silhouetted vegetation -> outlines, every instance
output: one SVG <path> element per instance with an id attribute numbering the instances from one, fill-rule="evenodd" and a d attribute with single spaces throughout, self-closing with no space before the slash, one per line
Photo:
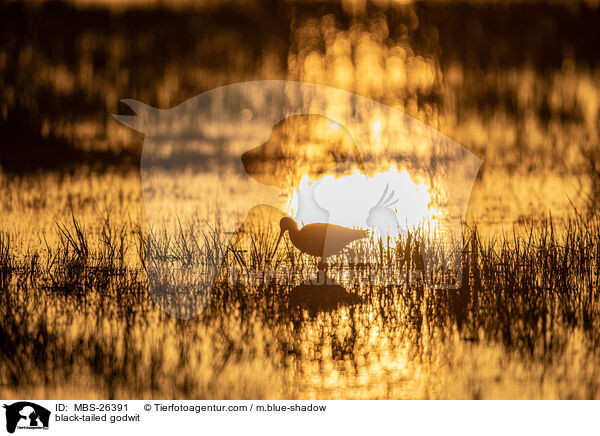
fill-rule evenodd
<path id="1" fill-rule="evenodd" d="M 216 284 L 206 309 L 188 321 L 177 320 L 158 309 L 147 294 L 145 249 L 147 242 L 142 232 L 125 223 L 102 222 L 96 244 L 91 246 L 85 229 L 74 217 L 71 223 L 57 223 L 58 246 L 18 255 L 5 236 L 0 243 L 2 342 L 2 397 L 32 392 L 37 396 L 56 396 L 58 386 L 78 385 L 80 390 L 64 392 L 67 396 L 97 395 L 111 398 L 172 396 L 189 398 L 326 397 L 333 395 L 394 398 L 483 397 L 496 395 L 484 378 L 471 385 L 466 380 L 475 376 L 461 366 L 492 344 L 502 344 L 506 364 L 540 368 L 544 376 L 537 380 L 517 380 L 512 372 L 490 360 L 488 370 L 501 372 L 491 384 L 507 384 L 503 397 L 544 396 L 547 391 L 560 398 L 599 398 L 600 380 L 593 368 L 598 364 L 599 330 L 600 220 L 540 221 L 527 234 L 482 241 L 476 231 L 466 233 L 463 264 L 463 286 L 456 290 L 437 290 L 418 285 L 374 285 L 366 280 L 354 285 L 355 300 L 316 311 L 296 295 L 293 283 L 233 284 L 223 281 Z M 382 269 L 388 261 L 412 269 L 411 261 L 403 262 L 407 239 L 393 250 L 368 242 L 364 250 L 383 250 L 381 260 L 354 266 L 342 261 L 331 265 L 331 274 L 350 268 Z M 362 389 L 338 393 L 334 387 L 322 390 L 312 378 L 327 379 L 330 370 L 336 368 L 349 384 L 359 383 L 360 374 L 368 374 L 370 382 L 387 384 L 387 391 Z M 200 263 L 199 253 L 174 243 L 167 255 L 183 262 Z M 465 384 L 459 394 L 429 385 L 450 378 Z M 290 263 L 297 252 L 284 250 L 278 268 Z M 574 367 L 561 364 L 575 354 L 580 357 Z M 257 365 L 262 366 L 261 377 L 246 372 Z M 429 375 L 416 380 L 415 364 Z M 397 358 L 404 362 L 404 372 L 393 369 Z M 391 365 L 385 374 L 373 370 L 378 365 Z M 255 235 L 255 246 L 268 245 L 259 241 L 265 235 Z M 321 368 L 314 374 L 309 368 L 314 364 Z M 465 355 L 452 355 L 457 346 Z M 313 260 L 304 260 L 316 272 Z M 294 380 L 286 389 L 283 379 Z M 193 247 L 192 235 L 185 236 Z"/>

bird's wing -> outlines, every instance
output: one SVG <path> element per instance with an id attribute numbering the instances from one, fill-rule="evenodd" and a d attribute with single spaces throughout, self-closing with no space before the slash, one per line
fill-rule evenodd
<path id="1" fill-rule="evenodd" d="M 325 255 L 327 256 L 335 254 L 345 248 L 350 243 L 354 241 L 368 236 L 368 232 L 364 230 L 353 229 L 341 226 L 330 224 L 327 228 L 327 232 L 323 249 Z"/>
<path id="2" fill-rule="evenodd" d="M 368 236 L 368 232 L 364 230 L 358 230 L 332 224 L 320 223 L 314 223 L 305 226 L 299 231 L 297 235 L 291 235 L 292 243 L 301 251 L 319 257 L 323 256 L 326 257 L 337 253 L 352 241 Z"/>
<path id="3" fill-rule="evenodd" d="M 302 227 L 296 235 L 289 234 L 292 242 L 300 251 L 315 256 L 320 257 L 322 256 L 328 225 L 324 223 L 313 223 Z"/>

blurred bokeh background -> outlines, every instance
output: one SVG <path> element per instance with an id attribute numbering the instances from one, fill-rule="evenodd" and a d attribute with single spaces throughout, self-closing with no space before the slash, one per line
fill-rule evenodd
<path id="1" fill-rule="evenodd" d="M 349 90 L 404 110 L 454 139 L 485 160 L 472 201 L 491 191 L 519 191 L 530 199 L 507 216 L 514 222 L 529 205 L 537 214 L 558 197 L 595 211 L 600 190 L 598 139 L 600 100 L 600 59 L 598 55 L 600 11 L 597 2 L 443 1 L 416 2 L 394 1 L 221 1 L 193 2 L 113 1 L 49 2 L 0 2 L 0 166 L 5 174 L 55 170 L 64 171 L 83 166 L 95 170 L 136 168 L 144 138 L 116 122 L 111 113 L 128 113 L 119 98 L 133 98 L 161 108 L 170 108 L 204 91 L 229 83 L 257 79 L 283 79 L 309 81 Z M 488 206 L 481 206 L 475 215 L 481 219 Z"/>

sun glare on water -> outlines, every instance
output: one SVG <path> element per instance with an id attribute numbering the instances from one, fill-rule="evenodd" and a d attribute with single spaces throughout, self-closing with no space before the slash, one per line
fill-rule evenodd
<path id="1" fill-rule="evenodd" d="M 313 181 L 306 175 L 302 177 L 300 183 L 294 190 L 288 201 L 288 213 L 294 217 L 300 226 L 316 222 L 325 222 L 355 228 L 370 228 L 380 236 L 393 236 L 421 226 L 435 229 L 443 213 L 433 205 L 430 187 L 424 182 L 420 180 L 415 181 L 405 169 L 400 171 L 393 165 L 387 170 L 368 176 L 356 170 L 352 175 L 337 178 L 330 174 Z"/>

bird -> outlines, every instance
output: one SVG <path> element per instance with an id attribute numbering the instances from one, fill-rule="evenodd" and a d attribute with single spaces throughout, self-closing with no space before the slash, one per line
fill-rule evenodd
<path id="1" fill-rule="evenodd" d="M 308 178 L 304 175 L 297 189 L 298 195 L 298 203 L 297 212 L 294 219 L 297 222 L 308 224 L 322 222 L 328 222 L 330 215 L 328 211 L 319 205 L 315 198 L 315 190 L 323 179 L 319 179 L 311 184 L 308 183 Z"/>
<path id="2" fill-rule="evenodd" d="M 320 267 L 325 265 L 325 261 L 328 257 L 336 254 L 342 250 L 353 241 L 368 237 L 368 230 L 353 229 L 329 223 L 314 223 L 306 225 L 299 229 L 296 221 L 289 217 L 283 217 L 280 221 L 280 234 L 274 252 L 276 251 L 282 238 L 286 232 L 289 232 L 289 237 L 293 245 L 302 252 L 312 256 L 321 258 Z"/>
<path id="3" fill-rule="evenodd" d="M 367 226 L 377 228 L 381 237 L 385 237 L 398 228 L 399 224 L 397 219 L 396 214 L 392 208 L 399 200 L 398 198 L 394 199 L 395 195 L 395 191 L 393 190 L 386 196 L 388 193 L 389 185 L 387 183 L 384 191 L 376 205 L 369 210 L 369 214 L 367 220 Z"/>

